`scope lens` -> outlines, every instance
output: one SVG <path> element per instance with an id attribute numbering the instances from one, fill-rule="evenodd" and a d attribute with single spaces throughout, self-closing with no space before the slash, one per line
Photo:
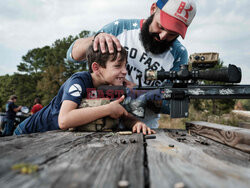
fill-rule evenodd
<path id="1" fill-rule="evenodd" d="M 194 58 L 197 62 L 200 58 L 199 56 L 195 56 Z"/>

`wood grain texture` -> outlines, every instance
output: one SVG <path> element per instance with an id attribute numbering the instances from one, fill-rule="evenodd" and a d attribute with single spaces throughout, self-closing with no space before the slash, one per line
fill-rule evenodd
<path id="1" fill-rule="evenodd" d="M 143 138 L 141 134 L 125 135 L 109 135 L 109 133 L 80 133 L 55 131 L 39 134 L 33 134 L 17 137 L 14 136 L 1 138 L 0 143 L 1 152 L 0 155 L 0 185 L 4 185 L 5 188 L 28 187 L 105 187 L 109 188 L 116 187 L 120 180 L 127 180 L 131 187 L 144 187 L 144 180 L 143 171 L 144 173 L 143 160 L 144 153 L 143 146 Z M 20 174 L 10 169 L 12 165 L 23 162 L 38 165 L 40 170 L 36 173 L 28 175 Z M 129 142 L 132 137 L 137 143 Z M 125 140 L 126 144 L 121 143 Z"/>
<path id="2" fill-rule="evenodd" d="M 186 187 L 247 187 L 250 183 L 250 154 L 235 149 L 206 138 L 195 135 L 190 135 L 185 131 L 157 130 L 156 139 L 149 139 L 143 140 L 142 134 L 122 135 L 107 133 L 93 133 L 58 131 L 53 131 L 40 134 L 33 134 L 21 136 L 0 137 L 0 183 L 1 187 L 8 188 L 20 187 L 24 188 L 35 187 L 98 187 L 108 187 L 106 188 L 118 187 L 118 181 L 123 180 L 129 181 L 129 188 L 147 187 L 148 183 L 152 187 L 172 187 L 179 182 L 183 182 Z M 21 174 L 10 169 L 12 165 L 23 162 L 40 166 L 38 172 L 31 174 Z M 209 144 L 202 144 L 201 140 Z M 175 146 L 170 148 L 169 144 Z"/>
<path id="3" fill-rule="evenodd" d="M 214 149 L 213 145 L 213 141 L 209 141 L 209 145 L 202 145 L 202 147 L 197 147 L 198 144 L 191 135 L 185 136 L 185 141 L 178 142 L 176 138 L 170 137 L 167 133 L 162 130 L 157 130 L 157 138 L 154 140 L 147 140 L 147 152 L 148 164 L 150 175 L 150 187 L 155 188 L 173 188 L 175 184 L 180 182 L 184 183 L 185 187 L 226 187 L 224 188 L 233 187 L 231 188 L 240 187 L 249 187 L 250 181 L 249 154 L 245 153 L 241 156 L 237 156 L 248 161 L 244 161 L 249 165 L 244 166 L 236 164 L 240 162 L 238 161 L 234 163 L 229 160 L 225 160 L 213 154 L 209 154 L 209 148 Z M 219 147 L 217 153 L 219 156 L 221 151 Z M 231 156 L 233 161 L 235 154 Z M 232 153 L 236 151 L 235 149 L 232 149 Z M 174 147 L 170 147 L 169 145 L 174 145 Z M 192 142 L 189 141 L 191 137 Z"/>
<path id="4" fill-rule="evenodd" d="M 250 168 L 250 154 L 237 149 L 218 142 L 202 136 L 190 132 L 190 133 L 185 130 L 173 130 L 167 129 L 169 130 L 164 130 L 166 135 L 171 138 L 175 139 L 177 141 L 201 150 L 212 157 L 222 161 L 232 163 L 238 166 L 247 167 L 245 168 Z"/>
<path id="5" fill-rule="evenodd" d="M 219 142 L 244 151 L 250 153 L 250 130 L 241 128 L 228 126 L 217 124 L 207 122 L 199 121 L 194 121 L 192 122 L 187 122 L 186 125 L 187 129 L 195 133 L 214 140 Z"/>

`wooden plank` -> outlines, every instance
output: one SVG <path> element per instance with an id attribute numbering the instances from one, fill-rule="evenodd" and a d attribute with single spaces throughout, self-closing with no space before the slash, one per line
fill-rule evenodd
<path id="1" fill-rule="evenodd" d="M 178 141 L 186 144 L 201 150 L 212 157 L 226 162 L 232 163 L 236 165 L 245 167 L 250 168 L 250 154 L 220 143 L 216 141 L 203 137 L 194 133 L 192 133 L 188 134 L 186 130 L 171 130 L 167 129 L 169 130 L 164 130 L 168 136 Z"/>
<path id="2" fill-rule="evenodd" d="M 250 122 L 239 122 L 239 127 L 242 128 L 246 129 L 250 129 Z"/>
<path id="3" fill-rule="evenodd" d="M 219 142 L 244 151 L 250 153 L 250 130 L 241 128 L 228 126 L 217 124 L 207 122 L 199 121 L 194 121 L 190 122 L 186 122 L 186 128 L 192 132 L 214 140 Z"/>
<path id="4" fill-rule="evenodd" d="M 242 119 L 246 121 L 250 121 L 250 111 L 238 110 L 232 110 L 232 113 L 238 117 L 242 120 Z"/>
<path id="5" fill-rule="evenodd" d="M 128 181 L 131 187 L 144 187 L 144 172 L 143 161 L 144 157 L 143 138 L 141 134 L 125 135 L 110 135 L 110 133 L 80 133 L 57 131 L 46 132 L 48 133 L 36 134 L 32 134 L 19 137 L 12 136 L 8 137 L 0 138 L 0 146 L 1 150 L 0 157 L 0 185 L 4 185 L 4 187 L 63 187 L 117 187 L 119 181 L 124 180 Z M 24 163 L 22 162 L 39 165 L 39 172 L 32 174 L 20 174 L 11 170 L 11 166 L 17 163 Z M 127 144 L 124 144 L 124 139 Z"/>
<path id="6" fill-rule="evenodd" d="M 185 187 L 226 187 L 224 188 L 233 187 L 249 187 L 250 183 L 250 155 L 246 153 L 239 151 L 240 155 L 237 154 L 237 150 L 210 140 L 207 140 L 207 146 L 195 141 L 199 138 L 195 136 L 189 135 L 186 133 L 182 135 L 176 133 L 176 136 L 170 135 L 162 130 L 157 130 L 157 138 L 153 140 L 147 140 L 147 156 L 150 175 L 150 187 L 165 188 L 173 188 L 178 183 L 183 183 Z M 229 155 L 227 159 L 220 158 L 222 152 L 222 157 L 226 153 Z M 234 161 L 235 155 L 240 160 Z M 217 155 L 212 153 L 213 149 Z M 240 164 L 241 160 L 244 160 L 245 161 Z M 181 140 L 178 138 L 186 138 Z M 174 147 L 170 147 L 170 145 L 174 145 Z M 200 136 L 199 139 L 204 139 Z M 221 148 L 217 147 L 219 144 Z"/>

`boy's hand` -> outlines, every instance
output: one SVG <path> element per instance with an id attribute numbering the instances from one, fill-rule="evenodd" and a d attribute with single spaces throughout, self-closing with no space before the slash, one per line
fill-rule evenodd
<path id="1" fill-rule="evenodd" d="M 155 131 L 150 129 L 150 128 L 146 126 L 146 124 L 140 121 L 138 121 L 138 123 L 137 121 L 133 127 L 132 126 L 132 130 L 134 133 L 138 132 L 136 133 L 140 133 L 142 129 L 142 133 L 145 135 L 148 134 L 148 135 L 157 133 Z"/>
<path id="2" fill-rule="evenodd" d="M 93 45 L 94 51 L 97 51 L 97 47 L 100 43 L 100 47 L 102 52 L 103 53 L 107 52 L 105 51 L 105 47 L 106 43 L 108 45 L 108 49 L 110 53 L 113 53 L 114 52 L 113 41 L 116 44 L 118 52 L 119 51 L 121 51 L 121 45 L 119 40 L 113 35 L 106 33 L 100 32 L 102 33 L 97 34 L 94 39 Z"/>
<path id="3" fill-rule="evenodd" d="M 119 117 L 124 115 L 127 116 L 128 114 L 128 112 L 122 107 L 123 106 L 119 104 L 124 100 L 125 96 L 123 95 L 122 97 L 117 100 L 112 102 L 109 104 L 110 110 L 110 115 L 109 115 L 110 117 L 115 119 L 119 118 Z"/>

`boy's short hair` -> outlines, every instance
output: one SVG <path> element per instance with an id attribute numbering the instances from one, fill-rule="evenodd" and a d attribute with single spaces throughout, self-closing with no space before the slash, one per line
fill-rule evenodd
<path id="1" fill-rule="evenodd" d="M 118 51 L 115 43 L 113 41 L 114 51 L 113 53 L 109 53 L 108 47 L 106 43 L 105 44 L 105 48 L 106 52 L 104 53 L 102 53 L 100 49 L 100 45 L 98 45 L 98 47 L 97 51 L 94 51 L 93 47 L 93 43 L 90 45 L 86 53 L 87 60 L 88 62 L 89 72 L 93 73 L 92 67 L 92 63 L 94 62 L 98 63 L 101 67 L 106 68 L 106 64 L 108 60 L 113 61 L 117 60 L 118 58 L 118 62 L 123 62 L 121 61 L 127 60 L 127 52 L 123 46 L 121 49 L 121 51 Z"/>

